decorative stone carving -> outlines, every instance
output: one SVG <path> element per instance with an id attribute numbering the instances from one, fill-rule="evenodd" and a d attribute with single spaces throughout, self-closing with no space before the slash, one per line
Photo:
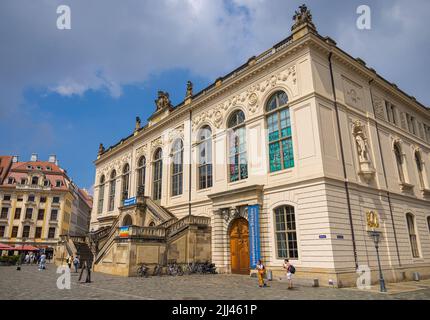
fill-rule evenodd
<path id="1" fill-rule="evenodd" d="M 382 98 L 378 97 L 375 96 L 374 98 L 375 116 L 376 117 L 380 119 L 385 120 L 385 116 L 384 109 L 385 102 Z"/>
<path id="2" fill-rule="evenodd" d="M 137 116 L 136 118 L 135 127 L 135 131 L 138 131 L 140 129 L 141 125 L 141 121 L 140 117 Z"/>
<path id="3" fill-rule="evenodd" d="M 295 11 L 295 16 L 294 14 L 293 19 L 294 23 L 291 30 L 293 31 L 306 24 L 313 28 L 314 29 L 316 29 L 314 24 L 312 20 L 312 15 L 310 11 L 304 3 L 303 5 L 299 6 L 299 11 Z"/>
<path id="4" fill-rule="evenodd" d="M 178 127 L 169 131 L 168 138 L 169 144 L 173 143 L 172 142 L 178 138 L 182 139 L 183 141 L 184 137 L 184 126 L 179 126 L 181 127 Z"/>
<path id="5" fill-rule="evenodd" d="M 369 149 L 366 136 L 364 132 L 365 126 L 361 124 L 362 123 L 358 120 L 353 123 L 353 135 L 355 143 L 358 156 L 359 168 L 359 173 L 368 184 L 374 177 L 375 175 L 375 170 L 374 170 L 371 162 L 369 153 Z"/>
<path id="6" fill-rule="evenodd" d="M 151 142 L 151 153 L 155 151 L 154 150 L 158 148 L 163 146 L 163 141 L 161 137 L 160 137 L 156 139 Z"/>
<path id="7" fill-rule="evenodd" d="M 363 92 L 362 87 L 361 87 L 350 80 L 346 78 L 343 78 L 344 92 L 345 99 L 345 103 L 351 106 L 359 109 L 363 111 Z"/>
<path id="8" fill-rule="evenodd" d="M 298 94 L 296 66 L 294 65 L 263 80 L 259 83 L 250 86 L 241 92 L 230 97 L 216 107 L 208 111 L 204 111 L 193 118 L 192 123 L 193 130 L 203 122 L 207 121 L 213 124 L 216 128 L 220 128 L 223 122 L 225 115 L 229 109 L 241 104 L 247 103 L 249 113 L 252 114 L 256 113 L 260 106 L 258 103 L 260 94 L 264 94 L 268 89 L 272 89 L 278 85 L 284 85 L 288 86 L 293 96 Z"/>
<path id="9" fill-rule="evenodd" d="M 406 130 L 407 129 L 407 125 L 406 116 L 404 112 L 401 112 L 401 128 Z"/>
<path id="10" fill-rule="evenodd" d="M 169 98 L 169 94 L 167 92 L 159 91 L 158 92 L 158 96 L 157 100 L 155 100 L 156 107 L 156 111 L 157 111 L 168 108 L 172 108 L 172 105 Z"/>

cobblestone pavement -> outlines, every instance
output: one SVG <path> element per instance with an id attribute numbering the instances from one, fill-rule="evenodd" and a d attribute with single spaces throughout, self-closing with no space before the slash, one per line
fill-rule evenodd
<path id="1" fill-rule="evenodd" d="M 17 271 L 15 267 L 0 267 L 0 300 L 31 299 L 75 299 L 79 300 L 102 299 L 146 299 L 167 300 L 171 299 L 186 300 L 210 299 L 215 300 L 235 300 L 274 299 L 278 300 L 289 299 L 320 300 L 334 299 L 339 300 L 412 299 L 423 299 L 430 300 L 430 282 L 408 283 L 387 286 L 392 294 L 382 294 L 377 292 L 376 287 L 369 291 L 363 291 L 355 289 L 317 288 L 298 286 L 293 290 L 288 290 L 285 282 L 277 280 L 271 281 L 268 288 L 258 288 L 256 279 L 248 276 L 232 275 L 197 275 L 172 277 L 168 276 L 144 278 L 128 278 L 97 273 L 93 273 L 93 283 L 87 284 L 78 282 L 78 274 L 72 273 L 71 290 L 61 290 L 57 288 L 57 278 L 61 275 L 56 273 L 56 267 L 48 264 L 48 270 L 40 271 L 34 266 L 23 266 L 21 271 Z"/>

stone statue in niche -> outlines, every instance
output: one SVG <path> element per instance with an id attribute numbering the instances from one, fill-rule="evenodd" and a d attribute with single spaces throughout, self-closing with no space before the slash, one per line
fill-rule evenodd
<path id="1" fill-rule="evenodd" d="M 355 142 L 359 163 L 359 175 L 368 183 L 373 179 L 375 175 L 375 171 L 372 165 L 369 154 L 369 150 L 366 136 L 364 132 L 364 127 L 359 120 L 358 120 L 353 123 L 353 134 Z"/>

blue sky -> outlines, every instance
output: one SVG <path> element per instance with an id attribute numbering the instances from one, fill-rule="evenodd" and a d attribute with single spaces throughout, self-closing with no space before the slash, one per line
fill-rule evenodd
<path id="1" fill-rule="evenodd" d="M 183 101 L 187 79 L 194 82 L 195 93 L 215 80 L 289 35 L 294 11 L 304 1 L 268 0 L 185 0 L 148 1 L 126 0 L 119 1 L 49 0 L 2 0 L 0 4 L 0 154 L 15 154 L 26 161 L 34 151 L 42 159 L 47 159 L 50 154 L 56 154 L 61 164 L 80 187 L 91 188 L 95 173 L 93 164 L 100 141 L 108 147 L 132 132 L 136 115 L 146 120 L 154 110 L 154 102 L 158 90 L 168 91 L 174 104 Z M 318 31 L 335 39 L 340 47 L 352 55 L 363 59 L 385 77 L 426 105 L 430 105 L 430 92 L 428 88 L 430 68 L 427 62 L 430 51 L 430 27 L 427 15 L 430 11 L 430 0 L 379 0 L 375 1 L 311 0 L 306 2 L 312 11 Z M 372 30 L 364 31 L 356 29 L 356 8 L 362 4 L 368 4 L 372 11 Z M 72 15 L 72 29 L 60 31 L 56 27 L 56 7 L 61 4 L 70 5 Z"/>

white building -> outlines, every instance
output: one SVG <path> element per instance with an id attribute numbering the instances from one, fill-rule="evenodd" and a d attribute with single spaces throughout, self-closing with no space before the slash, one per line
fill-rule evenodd
<path id="1" fill-rule="evenodd" d="M 267 266 L 275 272 L 282 272 L 283 258 L 288 258 L 296 267 L 298 277 L 318 278 L 323 286 L 331 279 L 338 285 L 355 285 L 357 267 L 362 265 L 371 267 L 373 281 L 377 280 L 377 261 L 374 244 L 368 232 L 374 230 L 381 232 L 380 252 L 382 267 L 387 281 L 398 281 L 419 271 L 422 276 L 430 276 L 430 112 L 427 108 L 380 76 L 360 59 L 355 59 L 337 47 L 333 39 L 318 35 L 307 7 L 301 7 L 289 37 L 198 93 L 193 95 L 190 83 L 184 102 L 175 107 L 171 106 L 167 93 L 159 92 L 156 111 L 143 128 L 137 120 L 134 133 L 105 151 L 102 145 L 96 162 L 96 177 L 91 225 L 95 230 L 111 226 L 120 213 L 122 200 L 136 196 L 139 189 L 179 219 L 188 215 L 209 217 L 211 222 L 211 257 L 222 272 L 250 273 L 248 207 L 257 205 L 259 210 L 260 256 Z M 163 222 L 147 219 L 140 226 L 157 226 Z M 121 225 L 138 224 L 134 215 Z"/>

